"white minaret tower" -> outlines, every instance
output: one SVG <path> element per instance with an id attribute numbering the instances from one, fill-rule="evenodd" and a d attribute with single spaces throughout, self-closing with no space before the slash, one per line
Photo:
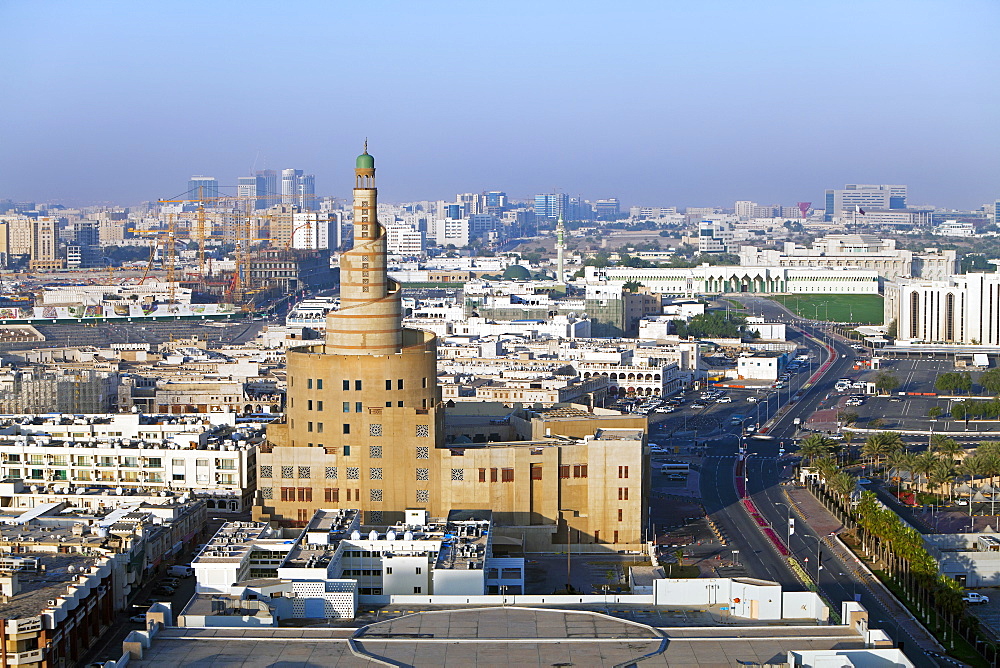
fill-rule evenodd
<path id="1" fill-rule="evenodd" d="M 565 282 L 564 263 L 565 233 L 563 217 L 561 214 L 558 219 L 556 231 L 557 241 L 556 240 L 557 260 L 557 280 L 560 284 Z"/>

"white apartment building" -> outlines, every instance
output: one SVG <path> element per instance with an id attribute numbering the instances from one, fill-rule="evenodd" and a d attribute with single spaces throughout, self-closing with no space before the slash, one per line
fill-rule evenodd
<path id="1" fill-rule="evenodd" d="M 720 253 L 731 252 L 731 247 L 733 246 L 734 234 L 732 229 L 728 222 L 704 220 L 700 223 L 698 237 L 698 247 L 699 253 Z"/>
<path id="2" fill-rule="evenodd" d="M 458 219 L 447 218 L 434 221 L 434 227 L 433 234 L 435 242 L 439 245 L 446 246 L 450 244 L 458 247 L 462 247 L 468 245 L 470 237 L 470 225 L 468 219 Z"/>
<path id="3" fill-rule="evenodd" d="M 229 512 L 241 512 L 251 504 L 256 487 L 256 442 L 245 441 L 239 432 L 220 431 L 203 423 L 183 425 L 189 430 L 176 432 L 160 429 L 161 425 L 140 425 L 132 431 L 103 417 L 95 417 L 90 424 L 7 424 L 0 435 L 0 475 L 6 478 L 21 478 L 33 489 L 98 489 L 119 494 L 149 494 L 161 491 L 181 491 L 206 500 L 208 509 Z M 121 417 L 141 417 L 129 414 Z"/>
<path id="4" fill-rule="evenodd" d="M 904 209 L 907 195 L 907 185 L 894 185 L 848 184 L 842 189 L 825 190 L 825 213 L 824 220 L 829 221 L 838 220 L 843 221 L 852 219 L 858 213 L 858 208 L 866 211 L 870 209 Z"/>
<path id="5" fill-rule="evenodd" d="M 946 280 L 932 281 L 901 279 L 885 284 L 884 316 L 886 325 L 896 322 L 897 339 L 925 343 L 950 343 L 1000 345 L 1000 274 L 986 273 L 973 273 L 953 276 Z"/>
<path id="6" fill-rule="evenodd" d="M 389 255 L 404 256 L 418 256 L 423 254 L 425 249 L 424 233 L 414 226 L 405 224 L 391 224 L 386 227 L 386 235 L 387 251 Z"/>

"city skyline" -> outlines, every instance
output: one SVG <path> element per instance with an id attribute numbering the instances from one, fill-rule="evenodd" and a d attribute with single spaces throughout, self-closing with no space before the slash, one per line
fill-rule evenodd
<path id="1" fill-rule="evenodd" d="M 718 206 L 749 199 L 765 203 L 822 202 L 823 191 L 850 183 L 906 183 L 913 203 L 972 209 L 997 199 L 1000 133 L 990 110 L 996 107 L 995 45 L 989 30 L 1000 14 L 995 3 L 891 2 L 816 6 L 779 2 L 750 6 L 728 2 L 696 7 L 638 3 L 612 12 L 597 3 L 485 6 L 376 4 L 360 7 L 307 4 L 291 15 L 198 6 L 197 23 L 190 20 L 193 3 L 177 2 L 169 15 L 139 6 L 122 13 L 114 3 L 7 3 L 0 13 L 12 36 L 0 48 L 10 66 L 1 76 L 11 95 L 0 116 L 8 131 L 0 164 L 1 198 L 87 205 L 106 201 L 126 205 L 173 196 L 192 174 L 212 174 L 235 191 L 237 177 L 298 164 L 324 184 L 343 183 L 342 156 L 355 154 L 366 135 L 384 160 L 393 186 L 385 201 L 436 199 L 496 188 L 521 201 L 548 192 L 621 199 L 623 205 Z M 192 85 L 184 75 L 207 64 L 219 75 Z M 252 61 L 256 84 L 226 81 Z M 371 111 L 358 120 L 351 103 L 360 93 Z"/>

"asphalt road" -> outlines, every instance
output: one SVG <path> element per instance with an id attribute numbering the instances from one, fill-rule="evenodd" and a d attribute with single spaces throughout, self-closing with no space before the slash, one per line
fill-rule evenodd
<path id="1" fill-rule="evenodd" d="M 770 318 L 796 322 L 807 334 L 790 335 L 790 339 L 817 351 L 820 338 L 829 341 L 838 353 L 838 358 L 814 387 L 803 390 L 802 398 L 792 404 L 768 432 L 775 440 L 747 440 L 747 490 L 761 514 L 782 537 L 787 539 L 788 514 L 787 501 L 781 490 L 781 482 L 791 474 L 787 458 L 779 458 L 778 450 L 782 443 L 794 437 L 796 430 L 793 420 L 799 416 L 803 421 L 832 394 L 833 386 L 837 379 L 846 375 L 853 365 L 853 352 L 848 345 L 826 335 L 811 323 L 794 318 L 783 308 L 767 300 L 750 297 L 743 299 L 753 310 Z M 736 460 L 731 451 L 733 438 L 713 441 L 709 446 L 709 455 L 702 478 L 702 489 L 706 509 L 725 529 L 733 548 L 739 550 L 739 560 L 745 564 L 751 575 L 779 582 L 787 590 L 803 590 L 786 563 L 763 536 L 740 505 L 734 484 L 733 469 Z M 801 563 L 808 557 L 808 573 L 814 575 L 817 561 L 824 566 L 819 572 L 819 589 L 838 611 L 841 601 L 858 599 L 869 610 L 872 627 L 884 629 L 897 643 L 902 642 L 906 655 L 918 666 L 940 665 L 920 649 L 904 628 L 897 625 L 893 617 L 854 575 L 851 569 L 823 544 L 823 537 L 798 518 L 788 547 Z"/>

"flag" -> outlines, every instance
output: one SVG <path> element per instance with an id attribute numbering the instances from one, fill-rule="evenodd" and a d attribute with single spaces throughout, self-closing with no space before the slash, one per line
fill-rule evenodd
<path id="1" fill-rule="evenodd" d="M 856 206 L 857 213 L 861 215 L 865 215 L 865 211 L 858 205 Z"/>

